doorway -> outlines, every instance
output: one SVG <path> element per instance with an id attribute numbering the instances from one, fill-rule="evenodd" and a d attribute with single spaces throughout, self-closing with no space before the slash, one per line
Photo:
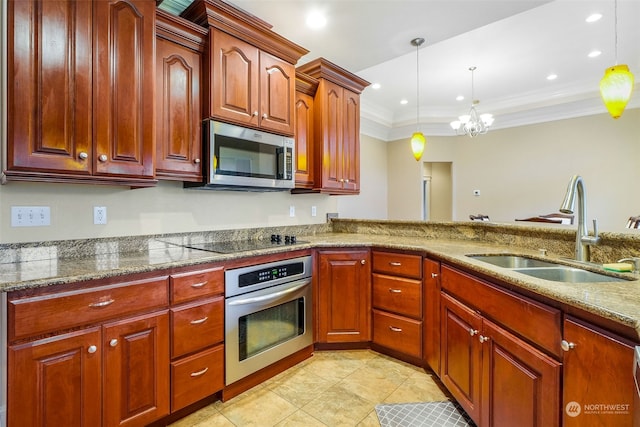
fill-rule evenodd
<path id="1" fill-rule="evenodd" d="M 422 196 L 423 200 L 422 215 L 422 219 L 428 221 L 453 221 L 453 189 L 452 162 L 423 162 Z"/>

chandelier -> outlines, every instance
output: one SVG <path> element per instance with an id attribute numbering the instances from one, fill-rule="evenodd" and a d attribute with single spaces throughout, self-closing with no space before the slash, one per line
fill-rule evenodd
<path id="1" fill-rule="evenodd" d="M 419 49 L 426 39 L 423 38 L 416 38 L 411 40 L 411 44 L 416 47 L 416 123 L 416 132 L 414 132 L 411 138 L 411 148 L 416 161 L 420 160 L 424 151 L 426 143 L 426 139 L 423 133 L 419 129 L 419 119 L 420 115 L 419 110 L 419 92 L 420 94 L 419 83 L 420 78 L 419 71 Z"/>
<path id="2" fill-rule="evenodd" d="M 473 66 L 469 68 L 472 76 L 471 81 L 471 87 L 472 103 L 468 114 L 459 116 L 458 120 L 452 121 L 450 125 L 457 135 L 467 135 L 472 138 L 478 135 L 487 133 L 494 120 L 493 115 L 488 113 L 480 114 L 476 111 L 476 106 L 480 102 L 474 98 L 474 72 L 477 68 Z"/>
<path id="3" fill-rule="evenodd" d="M 615 65 L 610 67 L 605 70 L 605 74 L 600 83 L 600 91 L 602 99 L 611 116 L 615 119 L 619 118 L 622 114 L 631 96 L 634 83 L 634 77 L 627 65 L 618 65 L 617 58 L 617 0 L 614 3 L 614 37 Z"/>

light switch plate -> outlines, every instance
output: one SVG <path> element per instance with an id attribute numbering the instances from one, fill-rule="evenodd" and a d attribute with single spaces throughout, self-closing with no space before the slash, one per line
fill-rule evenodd
<path id="1" fill-rule="evenodd" d="M 49 226 L 51 221 L 50 211 L 50 207 L 46 206 L 11 206 L 11 226 L 16 227 Z"/>

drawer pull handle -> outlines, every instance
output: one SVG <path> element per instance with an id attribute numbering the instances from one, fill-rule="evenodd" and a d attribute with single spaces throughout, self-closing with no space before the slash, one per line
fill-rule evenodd
<path id="1" fill-rule="evenodd" d="M 390 262 L 388 263 L 392 266 L 400 266 L 402 265 L 401 262 Z"/>
<path id="2" fill-rule="evenodd" d="M 206 317 L 199 319 L 190 321 L 190 324 L 194 325 L 199 324 L 201 324 L 207 321 L 208 320 L 208 316 L 204 316 Z"/>
<path id="3" fill-rule="evenodd" d="M 97 350 L 97 346 L 95 345 L 90 345 L 87 350 L 88 352 L 88 353 L 92 354 L 96 352 Z"/>
<path id="4" fill-rule="evenodd" d="M 207 284 L 208 282 L 206 281 L 204 282 L 197 283 L 191 284 L 192 289 L 193 288 L 201 288 Z"/>
<path id="5" fill-rule="evenodd" d="M 108 299 L 110 300 L 106 300 L 98 302 L 91 303 L 90 302 L 89 307 L 96 308 L 100 308 L 108 306 L 115 302 L 115 300 L 113 299 Z"/>
<path id="6" fill-rule="evenodd" d="M 472 336 L 476 336 L 474 335 L 478 334 L 479 331 L 474 329 L 469 329 L 469 334 Z"/>
<path id="7" fill-rule="evenodd" d="M 208 367 L 205 368 L 201 370 L 196 372 L 193 372 L 189 375 L 192 377 L 196 377 L 200 376 L 204 374 L 208 371 Z"/>
<path id="8" fill-rule="evenodd" d="M 389 326 L 389 329 L 394 332 L 402 332 L 402 328 L 391 326 Z"/>
<path id="9" fill-rule="evenodd" d="M 391 289 L 390 287 L 389 292 L 392 293 L 402 293 L 402 290 L 398 289 Z"/>

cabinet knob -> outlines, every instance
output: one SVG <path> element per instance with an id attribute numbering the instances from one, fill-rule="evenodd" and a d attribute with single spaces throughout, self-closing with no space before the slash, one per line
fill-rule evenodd
<path id="1" fill-rule="evenodd" d="M 79 154 L 79 158 L 83 160 L 87 159 L 88 158 L 88 154 L 85 152 L 80 152 Z"/>
<path id="2" fill-rule="evenodd" d="M 265 112 L 262 116 L 263 119 L 267 119 L 268 117 L 268 116 Z"/>
<path id="3" fill-rule="evenodd" d="M 344 181 L 345 183 L 349 183 L 349 179 L 345 179 Z"/>
<path id="4" fill-rule="evenodd" d="M 196 158 L 195 160 L 194 158 L 194 163 L 197 164 L 198 164 L 202 161 L 198 158 Z"/>
<path id="5" fill-rule="evenodd" d="M 107 155 L 103 154 L 99 156 L 98 159 L 101 162 L 106 162 L 108 159 Z"/>
<path id="6" fill-rule="evenodd" d="M 364 266 L 366 262 L 363 258 L 361 261 L 362 266 L 363 264 Z"/>
<path id="7" fill-rule="evenodd" d="M 576 347 L 576 345 L 575 343 L 566 341 L 567 340 L 562 340 L 561 343 L 561 347 L 563 351 L 567 352 L 572 349 Z"/>
<path id="8" fill-rule="evenodd" d="M 109 345 L 112 347 L 116 347 L 118 344 L 118 340 L 114 338 L 110 340 Z"/>
<path id="9" fill-rule="evenodd" d="M 469 334 L 472 336 L 476 336 L 474 335 L 478 334 L 479 331 L 474 329 L 469 329 Z"/>
<path id="10" fill-rule="evenodd" d="M 96 352 L 97 350 L 97 346 L 95 345 L 90 345 L 87 349 L 88 353 L 92 354 Z"/>
<path id="11" fill-rule="evenodd" d="M 440 275 L 436 273 L 435 273 L 431 273 L 431 277 L 434 278 L 436 278 Z"/>
<path id="12" fill-rule="evenodd" d="M 480 335 L 479 338 L 480 343 L 483 343 L 490 340 L 490 337 L 486 337 L 482 335 Z"/>
<path id="13" fill-rule="evenodd" d="M 257 110 L 253 112 L 253 116 L 258 116 L 258 114 L 259 114 Z"/>

